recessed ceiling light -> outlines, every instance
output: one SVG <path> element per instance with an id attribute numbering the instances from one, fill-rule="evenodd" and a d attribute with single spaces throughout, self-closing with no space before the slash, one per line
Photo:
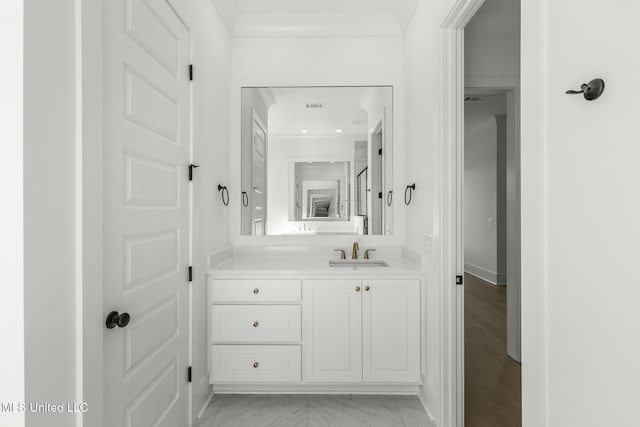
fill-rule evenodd
<path id="1" fill-rule="evenodd" d="M 336 129 L 335 132 L 337 133 L 341 133 L 344 131 L 341 129 Z"/>
<path id="2" fill-rule="evenodd" d="M 304 133 L 306 133 L 304 134 L 308 133 L 308 130 L 304 129 L 303 129 L 299 132 Z"/>

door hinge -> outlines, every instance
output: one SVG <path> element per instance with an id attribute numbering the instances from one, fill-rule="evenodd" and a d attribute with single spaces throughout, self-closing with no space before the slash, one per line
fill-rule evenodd
<path id="1" fill-rule="evenodd" d="M 188 268 L 188 282 L 192 282 L 193 280 L 193 268 L 194 267 L 190 266 Z"/>
<path id="2" fill-rule="evenodd" d="M 187 382 L 191 383 L 192 381 L 192 368 L 190 365 L 187 369 Z"/>
<path id="3" fill-rule="evenodd" d="M 189 67 L 189 81 L 193 81 L 193 64 L 190 64 Z"/>
<path id="4" fill-rule="evenodd" d="M 378 155 L 382 155 L 382 151 L 383 152 L 381 147 L 378 151 Z"/>
<path id="5" fill-rule="evenodd" d="M 378 194 L 378 198 L 382 199 L 382 192 L 379 192 Z"/>
<path id="6" fill-rule="evenodd" d="M 199 167 L 199 165 L 195 164 L 190 164 L 189 167 L 189 181 L 192 181 L 193 179 L 193 173 L 194 169 Z"/>
<path id="7" fill-rule="evenodd" d="M 463 276 L 461 275 L 457 275 L 456 278 L 456 285 L 463 285 Z"/>

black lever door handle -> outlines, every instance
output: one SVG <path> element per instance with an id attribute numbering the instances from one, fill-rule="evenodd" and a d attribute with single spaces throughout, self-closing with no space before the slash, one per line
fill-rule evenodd
<path id="1" fill-rule="evenodd" d="M 116 311 L 112 311 L 106 318 L 106 327 L 111 330 L 117 326 L 123 328 L 127 326 L 130 320 L 130 316 L 127 312 L 120 314 Z"/>
<path id="2" fill-rule="evenodd" d="M 581 86 L 581 90 L 568 90 L 564 93 L 573 95 L 578 94 L 583 94 L 584 98 L 589 101 L 595 100 L 599 98 L 602 94 L 605 87 L 605 83 L 601 78 L 597 78 L 592 80 L 588 83 L 583 83 Z"/>

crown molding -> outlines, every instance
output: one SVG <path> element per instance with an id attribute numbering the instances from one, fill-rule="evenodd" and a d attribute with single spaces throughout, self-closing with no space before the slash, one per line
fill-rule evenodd
<path id="1" fill-rule="evenodd" d="M 232 35 L 236 37 L 306 37 L 361 36 L 401 36 L 402 32 L 394 15 L 390 14 L 324 14 L 302 15 L 258 15 L 242 14 L 238 19 Z"/>
<path id="2" fill-rule="evenodd" d="M 286 14 L 257 14 L 247 13 L 240 10 L 235 0 L 211 0 L 215 6 L 232 37 L 290 37 L 379 36 L 386 37 L 403 35 L 406 28 L 420 0 L 397 0 L 395 11 L 387 13 L 364 13 Z"/>

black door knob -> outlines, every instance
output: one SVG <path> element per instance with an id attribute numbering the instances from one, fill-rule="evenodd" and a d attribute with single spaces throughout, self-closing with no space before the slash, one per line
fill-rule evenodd
<path id="1" fill-rule="evenodd" d="M 117 326 L 123 328 L 127 326 L 130 320 L 130 316 L 127 312 L 120 314 L 116 311 L 112 311 L 106 318 L 106 327 L 111 330 Z"/>

